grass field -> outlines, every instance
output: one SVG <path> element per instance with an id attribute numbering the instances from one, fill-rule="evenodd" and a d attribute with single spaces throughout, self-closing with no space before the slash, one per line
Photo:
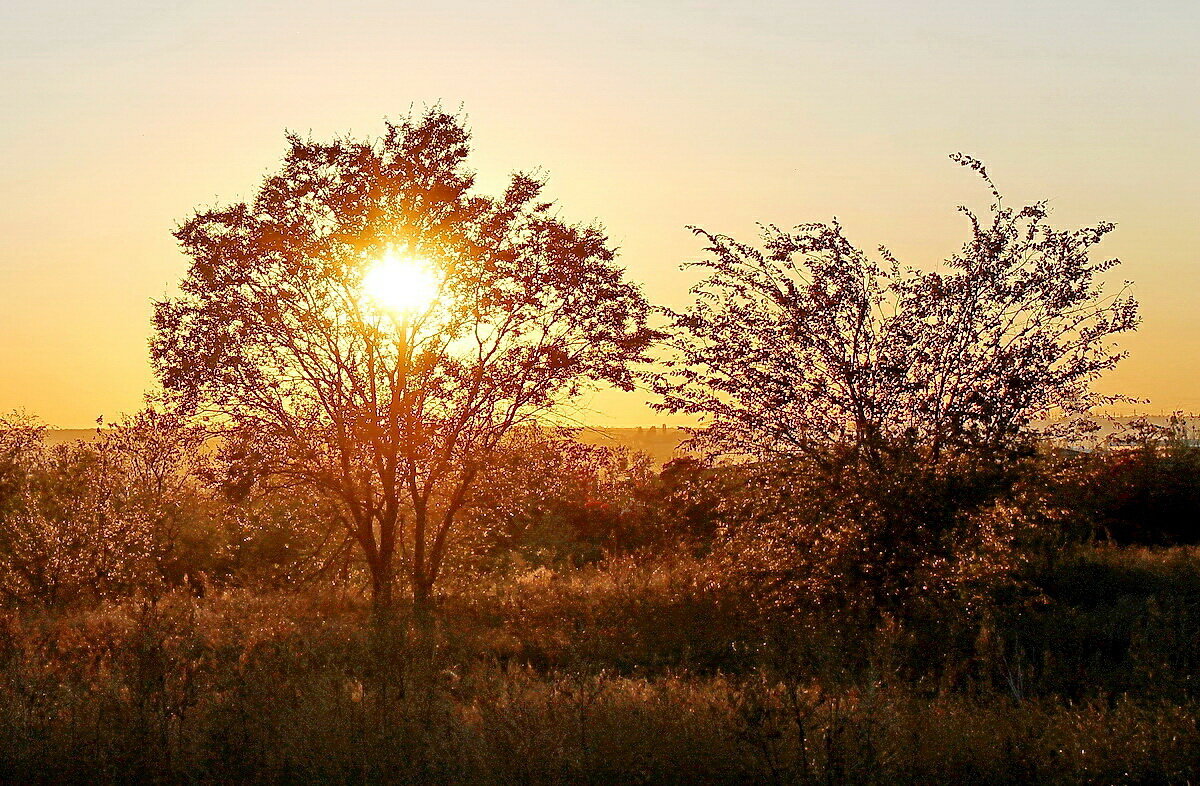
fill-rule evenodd
<path id="1" fill-rule="evenodd" d="M 1031 573 L 1029 597 L 1001 613 L 941 622 L 804 618 L 754 614 L 709 581 L 704 560 L 682 557 L 615 559 L 581 569 L 516 571 L 459 592 L 430 625 L 416 626 L 405 619 L 372 623 L 368 605 L 354 594 L 213 592 L 202 598 L 182 594 L 81 608 L 6 613 L 0 634 L 0 781 L 65 782 L 877 783 L 1185 783 L 1198 777 L 1197 678 L 1200 650 L 1200 550 L 1091 549 L 1063 556 Z"/>

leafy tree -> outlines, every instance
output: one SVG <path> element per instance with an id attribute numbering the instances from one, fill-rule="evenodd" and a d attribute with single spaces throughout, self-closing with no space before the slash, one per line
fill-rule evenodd
<path id="1" fill-rule="evenodd" d="M 954 160 L 978 172 L 995 198 L 987 219 L 963 207 L 971 229 L 969 241 L 937 271 L 905 267 L 884 247 L 877 262 L 848 241 L 837 223 L 802 225 L 791 231 L 764 226 L 761 247 L 697 229 L 709 244 L 694 307 L 674 314 L 673 365 L 656 380 L 663 409 L 701 416 L 706 424 L 695 440 L 714 454 L 736 455 L 760 462 L 764 486 L 751 517 L 780 525 L 771 555 L 831 552 L 845 556 L 823 562 L 846 568 L 828 582 L 869 586 L 875 604 L 908 592 L 930 591 L 932 575 L 969 577 L 974 556 L 1002 545 L 969 547 L 992 506 L 1010 494 L 1021 474 L 1016 459 L 1031 455 L 1036 437 L 1083 430 L 1090 408 L 1109 399 L 1092 392 L 1091 383 L 1120 360 L 1111 338 L 1137 326 L 1137 304 L 1126 292 L 1106 296 L 1100 279 L 1117 261 L 1092 261 L 1092 249 L 1113 227 L 1108 223 L 1073 231 L 1051 228 L 1044 202 L 1015 209 L 1006 206 L 980 162 L 959 154 Z"/>
<path id="2" fill-rule="evenodd" d="M 230 477 L 251 485 L 308 489 L 334 503 L 334 521 L 358 546 L 370 570 L 374 598 L 383 606 L 391 603 L 396 572 L 402 572 L 417 606 L 426 609 L 465 504 L 503 436 L 592 385 L 632 386 L 631 364 L 641 360 L 654 334 L 646 327 L 648 305 L 637 287 L 626 281 L 601 228 L 564 223 L 541 197 L 542 181 L 517 173 L 498 199 L 475 193 L 467 166 L 468 134 L 461 120 L 436 109 L 389 126 L 379 140 L 318 143 L 293 136 L 280 172 L 266 179 L 253 202 L 197 213 L 175 233 L 192 261 L 178 296 L 157 303 L 152 358 L 164 387 L 183 404 L 210 417 L 225 435 L 223 457 Z M 405 272 L 392 282 L 393 295 L 426 288 L 426 299 L 393 309 L 369 291 L 382 259 L 391 254 L 428 261 L 424 277 Z"/>

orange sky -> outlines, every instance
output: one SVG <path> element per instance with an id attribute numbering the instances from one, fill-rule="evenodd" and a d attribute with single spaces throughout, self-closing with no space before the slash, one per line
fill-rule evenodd
<path id="1" fill-rule="evenodd" d="M 945 155 L 958 149 L 982 158 L 1012 200 L 1049 198 L 1059 224 L 1119 223 L 1101 250 L 1126 260 L 1118 276 L 1135 280 L 1145 323 L 1125 344 L 1132 355 L 1101 387 L 1153 399 L 1148 410 L 1200 409 L 1199 220 L 1200 56 L 1195 45 L 1200 5 L 1193 2 L 865 2 L 821 3 L 632 2 L 217 2 L 158 4 L 110 1 L 5 5 L 0 21 L 0 412 L 21 407 L 60 427 L 80 427 L 136 409 L 151 380 L 146 355 L 151 300 L 168 292 L 186 269 L 170 229 L 197 207 L 247 198 L 284 152 L 283 130 L 377 135 L 384 119 L 436 100 L 469 113 L 482 186 L 495 187 L 509 170 L 543 167 L 566 217 L 605 223 L 631 273 L 658 303 L 683 304 L 689 279 L 676 268 L 699 249 L 686 224 L 748 237 L 757 221 L 792 224 L 838 216 L 861 247 L 885 244 L 920 266 L 944 257 L 965 239 L 965 225 L 952 208 L 961 201 L 985 207 L 987 192 Z M 599 393 L 587 418 L 600 426 L 676 422 L 648 410 L 638 394 Z"/>

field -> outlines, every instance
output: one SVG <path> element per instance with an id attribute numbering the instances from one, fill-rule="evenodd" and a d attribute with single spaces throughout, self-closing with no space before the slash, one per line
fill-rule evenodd
<path id="1" fill-rule="evenodd" d="M 0 781 L 85 782 L 860 783 L 1185 783 L 1200 776 L 1196 673 L 1200 659 L 1200 550 L 1085 547 L 1028 569 L 1029 592 L 1003 613 L 901 622 L 754 614 L 707 580 L 711 567 L 700 557 L 614 558 L 581 568 L 517 568 L 452 594 L 431 623 L 372 618 L 368 604 L 353 592 L 184 591 L 72 609 L 9 611 L 0 621 Z"/>

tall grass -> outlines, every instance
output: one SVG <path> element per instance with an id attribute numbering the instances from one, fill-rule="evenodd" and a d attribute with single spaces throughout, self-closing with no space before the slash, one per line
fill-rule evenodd
<path id="1" fill-rule="evenodd" d="M 937 648 L 935 634 L 893 621 L 870 629 L 839 620 L 763 620 L 709 582 L 708 565 L 692 558 L 628 559 L 580 569 L 517 573 L 483 582 L 444 605 L 435 628 L 370 624 L 367 604 L 355 597 L 233 591 L 197 598 L 182 594 L 57 611 L 7 611 L 0 618 L 0 782 L 797 783 L 1179 783 L 1200 778 L 1199 704 L 1193 690 L 1196 553 L 1125 550 L 1081 553 L 1036 578 L 1045 593 L 1013 618 L 986 618 Z"/>

